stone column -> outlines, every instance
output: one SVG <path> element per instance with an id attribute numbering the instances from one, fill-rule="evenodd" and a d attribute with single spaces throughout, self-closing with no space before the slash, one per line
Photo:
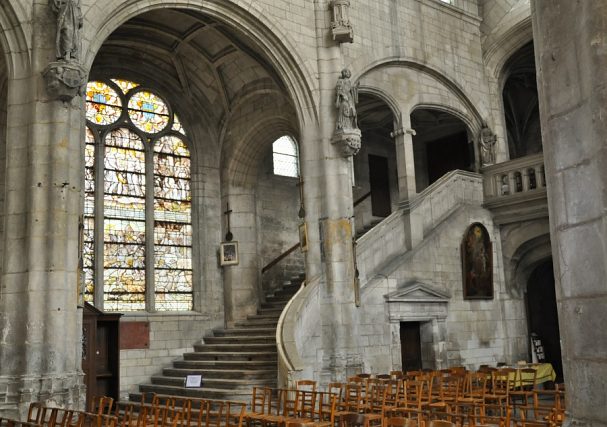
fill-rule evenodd
<path id="1" fill-rule="evenodd" d="M 344 157 L 337 144 L 332 144 L 336 126 L 336 85 L 341 71 L 344 66 L 339 46 L 330 38 L 330 23 L 329 2 L 322 0 L 315 0 L 319 75 L 319 119 L 318 150 L 322 155 L 322 174 L 324 179 L 321 185 L 319 209 L 320 218 L 318 224 L 310 224 L 311 227 L 318 227 L 320 240 L 322 271 L 320 300 L 322 347 L 318 352 L 321 369 L 320 378 L 323 383 L 332 380 L 345 380 L 346 376 L 361 370 L 361 358 L 358 346 L 358 310 L 355 304 L 353 245 L 353 233 L 351 219 L 353 215 L 353 203 L 350 172 L 350 162 L 348 157 Z"/>
<path id="2" fill-rule="evenodd" d="M 600 0 L 571 1 L 567 0 L 542 0 L 533 2 L 532 15 L 536 61 L 538 72 L 538 85 L 550 219 L 550 226 L 565 382 L 567 391 L 568 422 L 580 425 L 607 426 L 607 267 L 607 153 L 605 139 L 607 130 L 607 2 Z"/>
<path id="3" fill-rule="evenodd" d="M 75 408 L 82 407 L 84 400 L 81 365 L 82 312 L 78 307 L 79 216 L 82 209 L 84 114 L 84 102 L 79 96 L 70 102 L 59 101 L 48 95 L 42 73 L 49 63 L 55 59 L 55 33 L 47 30 L 55 26 L 54 18 L 47 2 L 34 2 L 32 34 L 31 68 L 26 75 L 16 75 L 9 81 L 8 120 L 6 152 L 6 181 L 4 253 L 0 302 L 0 411 L 6 415 L 25 416 L 30 402 L 39 401 L 54 405 L 65 405 Z"/>
<path id="4" fill-rule="evenodd" d="M 423 239 L 423 218 L 411 211 L 411 202 L 415 197 L 417 193 L 416 183 L 415 158 L 413 147 L 413 138 L 415 131 L 410 128 L 410 116 L 402 117 L 404 127 L 393 132 L 391 134 L 395 141 L 398 175 L 399 197 L 399 202 L 407 212 L 405 220 L 406 234 L 406 245 L 409 250 Z"/>

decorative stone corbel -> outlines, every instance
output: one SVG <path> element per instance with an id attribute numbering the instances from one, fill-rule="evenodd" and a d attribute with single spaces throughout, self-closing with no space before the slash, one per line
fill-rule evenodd
<path id="1" fill-rule="evenodd" d="M 75 96 L 84 94 L 85 86 L 87 82 L 87 72 L 77 61 L 59 61 L 50 63 L 48 67 L 42 72 L 46 83 L 48 93 L 52 98 L 60 100 L 64 102 L 70 102 Z"/>
<path id="2" fill-rule="evenodd" d="M 332 15 L 331 29 L 334 41 L 341 43 L 346 43 L 344 42 L 353 43 L 353 29 L 349 19 L 349 14 L 350 0 L 332 0 L 330 4 Z"/>

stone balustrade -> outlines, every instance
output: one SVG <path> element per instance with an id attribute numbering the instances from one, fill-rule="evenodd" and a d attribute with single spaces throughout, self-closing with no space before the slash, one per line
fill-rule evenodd
<path id="1" fill-rule="evenodd" d="M 544 189 L 546 185 L 544 166 L 543 154 L 541 153 L 535 155 L 527 156 L 484 168 L 483 172 L 484 178 L 484 186 L 485 198 L 504 197 L 511 196 L 522 193 Z"/>

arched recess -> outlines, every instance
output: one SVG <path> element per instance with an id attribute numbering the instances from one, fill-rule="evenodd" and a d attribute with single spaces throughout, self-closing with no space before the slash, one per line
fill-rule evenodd
<path id="1" fill-rule="evenodd" d="M 420 106 L 415 108 L 411 113 L 411 125 L 415 132 L 413 139 L 414 160 L 416 165 L 416 185 L 417 191 L 421 191 L 433 183 L 445 174 L 456 169 L 472 171 L 476 169 L 475 165 L 474 136 L 460 114 L 455 114 L 452 110 L 439 106 Z"/>
<path id="2" fill-rule="evenodd" d="M 516 51 L 504 64 L 500 80 L 502 84 L 502 96 L 510 160 L 542 152 L 541 129 L 539 115 L 539 105 L 533 42 L 529 42 Z"/>
<path id="3" fill-rule="evenodd" d="M 394 139 L 391 135 L 394 130 L 400 128 L 400 114 L 397 103 L 391 96 L 380 90 L 367 86 L 362 86 L 360 90 L 358 108 L 358 125 L 362 132 L 363 144 L 358 154 L 353 157 L 353 192 L 354 214 L 357 238 L 359 237 L 392 212 L 394 206 L 399 200 L 398 170 L 397 172 L 399 154 L 396 150 Z"/>
<path id="4" fill-rule="evenodd" d="M 186 0 L 171 1 L 170 7 L 199 13 L 212 19 L 233 30 L 252 43 L 263 53 L 259 58 L 265 58 L 274 68 L 295 106 L 300 127 L 307 122 L 318 123 L 318 111 L 314 101 L 313 92 L 316 87 L 316 78 L 304 59 L 297 55 L 298 50 L 288 33 L 278 22 L 272 21 L 259 3 L 247 3 L 245 8 L 231 2 L 206 2 L 199 4 Z M 119 0 L 108 0 L 106 10 L 118 10 L 115 14 L 109 15 L 93 13 L 97 9 L 91 8 L 85 14 L 91 25 L 93 37 L 88 43 L 85 58 L 85 64 L 90 67 L 103 41 L 123 23 L 136 16 L 146 12 L 168 7 L 165 0 L 140 0 L 132 2 L 125 6 L 119 5 Z"/>

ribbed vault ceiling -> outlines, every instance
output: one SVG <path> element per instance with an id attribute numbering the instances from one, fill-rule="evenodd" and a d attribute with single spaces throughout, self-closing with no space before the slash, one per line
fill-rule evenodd
<path id="1" fill-rule="evenodd" d="M 254 109 L 242 108 L 244 104 L 263 102 L 265 106 L 275 104 L 275 113 L 263 108 L 263 114 L 282 116 L 281 128 L 285 119 L 294 120 L 294 110 L 281 80 L 265 54 L 255 43 L 237 30 L 195 11 L 168 8 L 147 12 L 126 22 L 111 34 L 101 48 L 93 65 L 92 77 L 114 73 L 138 80 L 145 85 L 163 88 L 173 99 L 168 100 L 175 104 L 175 100 L 194 110 L 189 116 L 195 120 L 202 114 L 216 136 L 234 134 L 229 127 L 242 120 L 241 114 L 248 113 L 247 121 L 254 123 L 264 118 L 255 116 L 260 113 Z M 246 141 L 246 145 L 258 146 L 260 150 L 273 142 L 261 133 L 255 141 Z"/>

